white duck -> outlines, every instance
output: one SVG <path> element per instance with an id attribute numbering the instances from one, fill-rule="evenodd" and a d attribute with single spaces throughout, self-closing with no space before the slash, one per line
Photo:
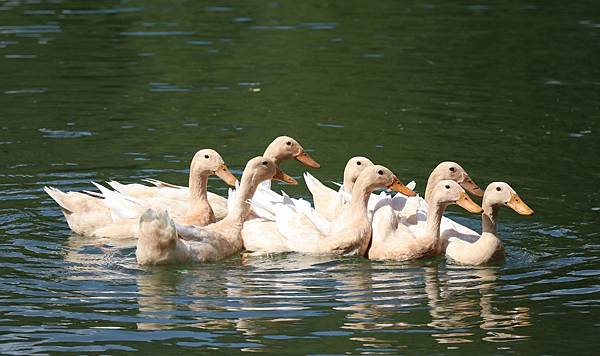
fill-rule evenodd
<path id="1" fill-rule="evenodd" d="M 482 233 L 474 236 L 472 234 L 466 235 L 457 234 L 449 239 L 446 251 L 446 257 L 450 260 L 460 264 L 471 265 L 480 265 L 500 259 L 504 258 L 504 248 L 497 236 L 497 225 L 498 213 L 501 206 L 508 206 L 521 215 L 531 215 L 535 212 L 528 206 L 523 201 L 513 189 L 506 182 L 494 182 L 489 184 L 484 194 L 482 206 L 483 207 L 482 220 Z"/>
<path id="2" fill-rule="evenodd" d="M 179 205 L 172 206 L 172 199 L 157 197 L 149 199 L 139 199 L 127 197 L 117 192 L 111 191 L 93 182 L 100 190 L 102 194 L 93 193 L 93 196 L 74 192 L 64 193 L 57 189 L 45 186 L 45 191 L 60 205 L 70 227 L 75 233 L 91 236 L 112 238 L 125 237 L 135 237 L 137 233 L 137 219 L 147 208 L 159 206 L 168 210 L 174 210 L 173 213 L 181 223 L 203 225 L 215 222 L 215 216 L 208 202 L 206 190 L 209 176 L 215 174 L 232 186 L 237 180 L 228 169 L 220 155 L 212 149 L 204 149 L 197 152 L 191 162 L 189 179 L 191 202 L 186 210 L 176 209 Z"/>
<path id="3" fill-rule="evenodd" d="M 417 225 L 427 220 L 428 208 L 430 202 L 431 192 L 438 183 L 443 180 L 453 180 L 468 192 L 479 197 L 483 197 L 483 192 L 475 182 L 470 177 L 466 171 L 458 163 L 449 161 L 439 163 L 429 176 L 426 188 L 425 197 L 416 196 L 408 198 L 401 195 L 397 195 L 393 197 L 391 205 L 404 225 Z M 475 232 L 467 227 L 460 224 L 447 217 L 443 216 L 441 221 L 440 230 L 440 236 L 443 248 L 445 248 L 448 236 L 458 234 L 474 234 Z"/>
<path id="4" fill-rule="evenodd" d="M 140 235 L 137 244 L 136 257 L 140 265 L 176 264 L 181 263 L 203 263 L 219 260 L 240 251 L 243 245 L 241 235 L 243 223 L 250 213 L 250 206 L 247 202 L 253 195 L 258 185 L 263 181 L 270 179 L 279 179 L 291 184 L 297 184 L 295 180 L 283 173 L 273 161 L 265 157 L 255 157 L 248 162 L 244 170 L 239 187 L 235 194 L 235 198 L 230 205 L 230 211 L 224 219 L 218 222 L 204 227 L 176 225 L 166 212 L 146 211 L 140 219 L 139 224 Z"/>
<path id="5" fill-rule="evenodd" d="M 253 210 L 258 218 L 249 219 L 245 223 L 242 232 L 245 249 L 252 251 L 259 254 L 266 253 L 277 253 L 290 251 L 285 237 L 280 233 L 276 223 L 276 211 L 280 204 L 291 204 L 293 209 L 300 211 L 318 221 L 320 225 L 328 224 L 338 216 L 350 201 L 352 189 L 359 175 L 364 169 L 374 165 L 367 157 L 357 156 L 351 158 L 347 163 L 344 170 L 344 183 L 340 190 L 336 191 L 324 185 L 309 173 L 304 174 L 306 184 L 313 194 L 315 206 L 321 208 L 311 208 L 310 203 L 302 199 L 289 198 L 283 191 L 281 195 L 260 185 L 251 201 Z"/>
<path id="6" fill-rule="evenodd" d="M 416 225 L 408 226 L 403 224 L 399 215 L 394 212 L 392 205 L 392 199 L 386 199 L 381 201 L 375 211 L 372 224 L 373 229 L 371 246 L 368 252 L 369 259 L 378 259 L 409 260 L 441 254 L 440 227 L 443 214 L 447 206 L 451 204 L 457 204 L 472 213 L 481 213 L 481 207 L 472 201 L 458 183 L 452 180 L 442 180 L 428 190 L 429 210 L 426 221 L 420 222 Z"/>
<path id="7" fill-rule="evenodd" d="M 363 256 L 366 252 L 371 235 L 371 226 L 367 209 L 368 200 L 373 190 L 384 188 L 389 188 L 407 195 L 414 195 L 415 193 L 402 184 L 390 170 L 380 165 L 376 165 L 365 168 L 356 181 L 353 188 L 351 201 L 348 207 L 332 221 L 324 219 L 310 209 L 305 209 L 294 204 L 276 203 L 273 209 L 276 215 L 276 225 L 281 235 L 285 237 L 288 250 L 306 253 L 331 253 L 347 255 L 356 255 Z"/>
<path id="8" fill-rule="evenodd" d="M 179 200 L 171 204 L 178 204 L 185 210 L 190 198 L 188 187 L 179 186 L 152 179 L 144 180 L 155 185 L 151 187 L 140 184 L 123 184 L 113 181 L 109 183 L 114 189 L 131 197 L 138 198 L 150 198 L 159 196 Z M 279 136 L 270 143 L 262 156 L 269 158 L 278 165 L 284 160 L 295 159 L 312 168 L 319 168 L 320 166 L 317 162 L 313 160 L 300 144 L 294 139 L 287 136 Z M 227 214 L 227 199 L 214 193 L 208 192 L 208 200 L 215 214 L 217 221 L 223 219 Z M 270 187 L 270 182 L 265 182 L 266 187 Z"/>
<path id="9" fill-rule="evenodd" d="M 329 220 L 333 220 L 340 212 L 345 201 L 350 199 L 344 197 L 343 192 L 350 195 L 357 178 L 364 169 L 374 165 L 367 157 L 357 156 L 349 159 L 344 169 L 343 179 L 343 183 L 338 192 L 326 186 L 308 172 L 304 174 L 306 184 L 313 197 L 315 211 L 323 217 Z"/>

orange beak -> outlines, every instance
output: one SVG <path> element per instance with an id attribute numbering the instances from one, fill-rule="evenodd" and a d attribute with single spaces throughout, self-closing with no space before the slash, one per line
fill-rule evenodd
<path id="1" fill-rule="evenodd" d="M 474 213 L 481 213 L 483 209 L 470 198 L 465 192 L 461 192 L 461 195 L 458 201 L 456 201 L 456 204 L 460 206 L 469 212 Z"/>
<path id="2" fill-rule="evenodd" d="M 276 171 L 276 172 L 272 179 L 282 181 L 288 183 L 288 184 L 297 185 L 298 183 L 295 179 L 285 173 L 278 167 L 277 166 Z"/>
<path id="3" fill-rule="evenodd" d="M 407 187 L 402 183 L 398 180 L 395 176 L 391 184 L 387 186 L 387 188 L 400 193 L 407 196 L 411 197 L 412 196 L 416 196 L 416 193 Z"/>
<path id="4" fill-rule="evenodd" d="M 533 215 L 534 211 L 526 204 L 523 201 L 517 194 L 511 193 L 511 199 L 505 204 L 521 215 Z"/>
<path id="5" fill-rule="evenodd" d="M 310 155 L 303 150 L 302 150 L 300 154 L 296 155 L 294 158 L 300 162 L 312 168 L 320 168 L 320 164 L 310 157 Z"/>
<path id="6" fill-rule="evenodd" d="M 228 167 L 224 164 L 223 164 L 213 173 L 216 175 L 230 186 L 235 186 L 235 181 L 236 183 L 237 179 L 229 170 Z"/>

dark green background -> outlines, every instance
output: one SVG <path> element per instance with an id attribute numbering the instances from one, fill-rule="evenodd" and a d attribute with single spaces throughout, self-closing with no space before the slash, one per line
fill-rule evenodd
<path id="1" fill-rule="evenodd" d="M 60 352 L 87 353 L 143 350 L 154 353 L 237 351 L 244 349 L 278 353 L 503 353 L 551 354 L 590 353 L 597 348 L 600 265 L 598 259 L 600 82 L 600 3 L 593 1 L 264 1 L 42 1 L 38 3 L 0 0 L 0 353 Z M 422 194 L 430 170 L 441 160 L 458 160 L 481 186 L 496 180 L 508 181 L 537 214 L 529 219 L 503 210 L 500 231 L 509 256 L 505 263 L 487 268 L 456 268 L 436 259 L 411 264 L 373 263 L 361 259 L 321 260 L 294 255 L 246 260 L 236 257 L 218 264 L 185 268 L 139 269 L 135 263 L 134 249 L 110 242 L 71 236 L 56 205 L 40 189 L 48 184 L 67 190 L 91 189 L 90 180 L 117 179 L 131 183 L 147 176 L 184 185 L 189 159 L 198 148 L 214 147 L 238 174 L 248 158 L 260 154 L 272 138 L 283 133 L 297 138 L 323 167 L 313 173 L 324 181 L 339 180 L 347 158 L 362 154 L 392 169 L 403 181 L 416 180 Z M 451 206 L 449 215 L 478 230 L 478 218 Z M 303 184 L 283 188 L 291 195 L 309 197 Z M 288 161 L 282 167 L 299 178 L 305 167 Z M 225 194 L 224 184 L 212 179 L 211 190 Z"/>

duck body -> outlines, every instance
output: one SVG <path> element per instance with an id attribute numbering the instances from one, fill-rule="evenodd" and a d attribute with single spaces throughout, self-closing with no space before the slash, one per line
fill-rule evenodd
<path id="1" fill-rule="evenodd" d="M 44 191 L 54 200 L 58 203 L 70 229 L 77 234 L 89 236 L 96 230 L 113 222 L 109 209 L 103 204 L 102 199 L 78 192 L 64 192 L 52 187 L 44 187 Z"/>
<path id="2" fill-rule="evenodd" d="M 501 241 L 497 236 L 497 222 L 499 210 L 501 206 L 507 206 L 514 210 L 521 215 L 531 215 L 535 212 L 527 206 L 513 189 L 506 182 L 494 182 L 487 186 L 483 199 L 482 228 L 482 232 L 474 241 L 471 234 L 466 236 L 460 234 L 450 237 L 445 252 L 446 258 L 454 263 L 466 265 L 480 265 L 490 263 L 505 258 L 505 252 Z"/>
<path id="3" fill-rule="evenodd" d="M 371 224 L 367 211 L 367 205 L 371 192 L 375 189 L 389 187 L 410 194 L 415 194 L 400 183 L 394 175 L 386 167 L 373 165 L 362 172 L 354 185 L 351 201 L 347 207 L 332 221 L 321 216 L 315 209 L 311 208 L 309 203 L 283 197 L 283 201 L 272 201 L 271 210 L 275 216 L 274 221 L 278 231 L 276 247 L 287 246 L 287 250 L 303 253 L 318 254 L 365 255 L 371 235 Z M 262 246 L 262 250 L 266 250 L 272 245 L 267 242 Z M 273 223 L 267 225 L 270 233 L 273 229 Z M 266 241 L 269 236 L 265 236 Z"/>
<path id="4" fill-rule="evenodd" d="M 369 259 L 380 259 L 409 260 L 438 255 L 442 253 L 442 244 L 440 240 L 440 230 L 443 214 L 447 206 L 451 204 L 458 204 L 472 212 L 480 212 L 481 208 L 469 198 L 459 184 L 451 180 L 442 180 L 436 184 L 431 194 L 431 209 L 424 224 L 420 223 L 407 225 L 399 214 L 395 213 L 390 200 L 382 202 L 382 206 L 376 210 L 373 219 L 373 234 L 371 247 L 368 253 Z"/>
<path id="5" fill-rule="evenodd" d="M 110 190 L 99 184 L 92 182 L 101 192 L 89 195 L 78 193 L 64 193 L 54 188 L 46 187 L 45 191 L 60 205 L 71 229 L 78 234 L 97 237 L 116 238 L 137 237 L 138 231 L 138 220 L 147 208 L 159 208 L 169 210 L 178 222 L 185 224 L 194 224 L 203 226 L 215 222 L 215 215 L 209 203 L 206 190 L 209 175 L 215 174 L 228 183 L 233 185 L 236 179 L 230 172 L 220 156 L 215 150 L 205 149 L 197 152 L 192 160 L 190 168 L 190 188 L 188 192 L 190 199 L 183 205 L 178 203 L 174 197 L 156 196 L 144 199 L 125 195 L 117 191 Z M 145 188 L 141 184 L 129 187 L 131 191 L 143 192 Z M 111 185 L 119 187 L 119 183 L 111 182 Z M 164 188 L 173 190 L 175 188 Z"/>
<path id="6" fill-rule="evenodd" d="M 244 222 L 250 214 L 250 206 L 247 202 L 254 194 L 259 183 L 270 178 L 280 179 L 293 184 L 295 180 L 281 172 L 272 160 L 264 157 L 255 157 L 249 161 L 245 168 L 239 188 L 235 191 L 230 191 L 230 198 L 231 202 L 227 217 L 220 221 L 203 227 L 176 224 L 169 216 L 167 212 L 155 211 L 150 209 L 143 214 L 139 222 L 139 237 L 137 245 L 136 256 L 139 264 L 146 265 L 213 262 L 227 257 L 243 249 L 243 242 L 241 233 Z"/>

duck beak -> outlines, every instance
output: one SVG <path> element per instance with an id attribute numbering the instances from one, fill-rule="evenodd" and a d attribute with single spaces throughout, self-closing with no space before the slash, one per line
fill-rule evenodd
<path id="1" fill-rule="evenodd" d="M 216 175 L 222 180 L 226 183 L 231 186 L 235 186 L 235 182 L 237 181 L 237 178 L 233 175 L 225 164 L 223 164 L 213 173 Z"/>
<path id="2" fill-rule="evenodd" d="M 272 179 L 282 181 L 288 183 L 288 184 L 297 185 L 298 183 L 295 179 L 285 173 L 278 167 L 275 169 L 277 169 L 275 174 Z"/>
<path id="3" fill-rule="evenodd" d="M 407 187 L 402 183 L 398 180 L 395 176 L 391 184 L 387 186 L 387 188 L 400 193 L 406 196 L 416 196 L 416 193 Z"/>
<path id="4" fill-rule="evenodd" d="M 513 193 L 511 193 L 511 199 L 505 204 L 521 215 L 525 215 L 529 216 L 534 214 L 534 211 L 526 204 L 523 201 L 517 194 Z"/>
<path id="5" fill-rule="evenodd" d="M 456 200 L 456 204 L 460 206 L 466 210 L 471 213 L 480 213 L 482 212 L 482 208 L 471 199 L 465 192 L 461 192 L 460 198 L 457 202 Z"/>
<path id="6" fill-rule="evenodd" d="M 462 182 L 459 182 L 459 185 L 464 189 L 475 196 L 482 198 L 484 194 L 484 191 L 467 175 L 469 174 L 465 174 L 463 179 Z"/>
<path id="7" fill-rule="evenodd" d="M 299 154 L 294 157 L 295 159 L 304 164 L 312 168 L 320 168 L 320 164 L 314 160 L 310 156 L 310 155 L 303 150 Z"/>

